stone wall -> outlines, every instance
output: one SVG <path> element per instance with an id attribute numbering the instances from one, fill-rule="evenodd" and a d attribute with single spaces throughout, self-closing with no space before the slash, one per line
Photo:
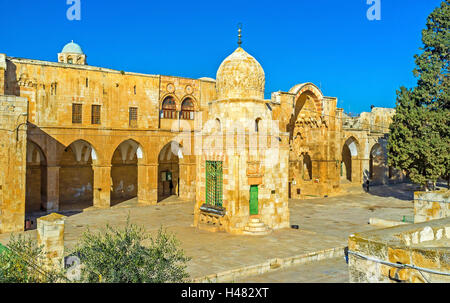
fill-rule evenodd
<path id="1" fill-rule="evenodd" d="M 215 80 L 206 78 L 198 79 L 132 73 L 85 65 L 59 63 L 10 57 L 0 53 L 0 95 L 6 94 L 24 98 L 28 103 L 28 129 L 26 138 L 27 156 L 26 180 L 21 184 L 27 187 L 25 213 L 41 210 L 54 211 L 63 208 L 108 207 L 113 203 L 137 196 L 140 203 L 153 204 L 158 202 L 158 166 L 165 166 L 157 159 L 163 148 L 173 140 L 179 141 L 180 130 L 184 130 L 184 136 L 193 136 L 195 129 L 200 129 L 207 118 L 208 101 L 215 99 Z M 195 199 L 195 157 L 186 156 L 174 165 L 176 191 L 184 201 Z M 169 96 L 175 99 L 177 113 L 181 110 L 181 104 L 187 98 L 192 99 L 195 109 L 195 120 L 162 119 L 160 113 L 163 100 Z M 91 120 L 91 105 L 101 105 L 100 124 L 93 124 Z M 72 123 L 72 104 L 81 104 L 81 123 Z M 137 107 L 137 122 L 131 126 L 129 119 L 129 107 Z M 191 148 L 185 141 L 187 151 Z M 10 164 L 10 169 L 16 168 Z"/>
<path id="2" fill-rule="evenodd" d="M 410 282 L 414 283 L 433 282 L 450 282 L 450 276 L 441 275 L 411 268 L 399 268 L 379 262 L 382 261 L 398 264 L 406 264 L 439 272 L 450 273 L 450 218 L 427 222 L 404 225 L 378 230 L 355 234 L 349 237 L 349 281 L 355 283 L 381 283 Z M 379 261 L 368 260 L 363 257 L 371 258 Z M 360 254 L 364 257 L 357 256 L 352 253 Z"/>
<path id="3" fill-rule="evenodd" d="M 26 129 L 27 99 L 13 96 L 0 96 L 0 233 L 20 231 L 24 229 L 25 191 L 26 161 Z"/>
<path id="4" fill-rule="evenodd" d="M 418 223 L 438 219 L 445 218 L 450 216 L 450 190 L 440 190 L 442 191 L 428 192 L 414 192 L 414 222 Z"/>

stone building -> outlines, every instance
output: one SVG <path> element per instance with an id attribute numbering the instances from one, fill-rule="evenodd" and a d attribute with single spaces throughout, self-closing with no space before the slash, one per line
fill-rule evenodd
<path id="1" fill-rule="evenodd" d="M 298 84 L 288 92 L 273 92 L 271 99 L 264 99 L 265 75 L 260 64 L 240 47 L 223 62 L 218 71 L 216 80 L 209 78 L 192 79 L 170 76 L 131 73 L 87 65 L 86 56 L 79 45 L 71 41 L 57 56 L 58 63 L 0 55 L 0 232 L 23 230 L 25 217 L 33 213 L 109 207 L 135 197 L 142 204 L 155 204 L 174 194 L 187 201 L 195 201 L 195 225 L 201 228 L 239 233 L 248 232 L 262 233 L 289 226 L 288 198 L 302 198 L 330 195 L 349 185 L 359 185 L 368 177 L 386 184 L 394 174 L 385 165 L 385 136 L 393 111 L 377 108 L 353 121 L 337 108 L 337 98 L 323 96 L 319 88 L 311 83 Z"/>

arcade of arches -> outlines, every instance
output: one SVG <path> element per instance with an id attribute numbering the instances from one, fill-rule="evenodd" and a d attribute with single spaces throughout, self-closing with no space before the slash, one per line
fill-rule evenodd
<path id="1" fill-rule="evenodd" d="M 106 207 L 113 206 L 137 197 L 139 203 L 148 204 L 154 204 L 174 195 L 186 200 L 192 199 L 192 185 L 193 176 L 189 177 L 190 170 L 189 157 L 182 158 L 181 165 L 179 157 L 183 157 L 182 150 L 177 142 L 171 141 L 161 147 L 158 157 L 151 164 L 151 159 L 145 156 L 144 148 L 136 141 L 132 139 L 123 140 L 114 150 L 106 150 L 94 147 L 86 140 L 79 139 L 66 146 L 45 141 L 43 149 L 35 142 L 28 140 L 27 145 L 26 170 L 26 199 L 25 210 L 26 214 L 45 211 L 78 211 L 91 207 Z M 102 159 L 107 159 L 111 154 L 109 163 Z M 185 176 L 185 180 L 180 180 L 181 176 Z M 148 145 L 148 150 L 153 149 Z"/>

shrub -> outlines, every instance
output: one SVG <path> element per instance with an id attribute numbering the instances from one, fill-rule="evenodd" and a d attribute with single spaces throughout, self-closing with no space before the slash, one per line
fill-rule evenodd
<path id="1" fill-rule="evenodd" d="M 189 276 L 186 272 L 186 262 L 190 260 L 179 247 L 179 243 L 174 235 L 160 228 L 155 239 L 149 236 L 142 228 L 132 224 L 128 220 L 124 229 L 117 229 L 107 225 L 105 232 L 96 234 L 86 231 L 83 235 L 74 251 L 75 255 L 79 256 L 82 265 L 81 270 L 81 281 L 85 282 L 128 283 L 151 283 L 182 282 Z M 145 246 L 142 243 L 148 239 L 149 245 Z"/>
<path id="2" fill-rule="evenodd" d="M 63 274 L 62 270 L 53 269 L 51 270 L 42 268 L 42 264 L 44 264 L 45 257 L 42 246 L 38 246 L 36 241 L 21 235 L 17 236 L 12 235 L 7 246 L 4 249 L 0 250 L 0 283 L 49 283 L 61 281 L 63 278 Z"/>

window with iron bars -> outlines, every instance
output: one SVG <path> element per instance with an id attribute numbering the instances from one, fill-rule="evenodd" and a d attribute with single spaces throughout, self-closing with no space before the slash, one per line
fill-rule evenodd
<path id="1" fill-rule="evenodd" d="M 206 205 L 222 206 L 223 202 L 223 163 L 220 161 L 206 161 Z"/>
<path id="2" fill-rule="evenodd" d="M 130 107 L 129 110 L 129 126 L 132 127 L 137 127 L 138 112 L 138 108 L 136 107 Z"/>
<path id="3" fill-rule="evenodd" d="M 91 123 L 94 124 L 101 124 L 101 106 L 99 105 L 92 105 L 91 119 Z"/>
<path id="4" fill-rule="evenodd" d="M 184 100 L 181 106 L 181 111 L 180 118 L 184 120 L 194 120 L 194 107 L 193 103 L 191 99 L 188 99 Z"/>
<path id="5" fill-rule="evenodd" d="M 82 124 L 82 104 L 74 104 L 76 103 L 72 104 L 72 123 Z"/>
<path id="6" fill-rule="evenodd" d="M 161 113 L 161 118 L 164 119 L 177 119 L 176 103 L 174 98 L 172 97 L 168 97 L 163 101 Z"/>

